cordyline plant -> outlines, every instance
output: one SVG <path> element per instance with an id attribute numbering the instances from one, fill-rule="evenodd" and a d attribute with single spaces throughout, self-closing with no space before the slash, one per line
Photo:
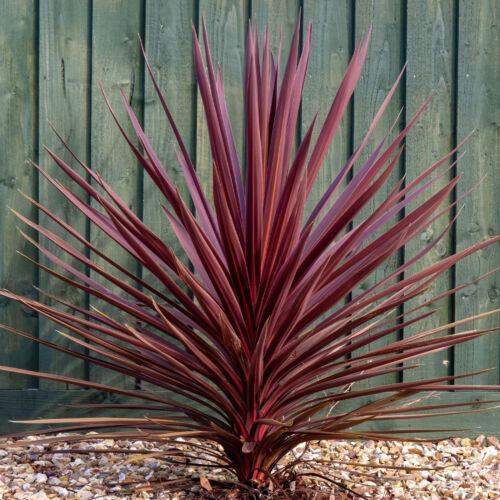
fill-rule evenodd
<path id="1" fill-rule="evenodd" d="M 71 424 L 63 430 L 92 430 L 100 428 L 129 428 L 112 436 L 172 443 L 180 436 L 212 441 L 221 446 L 213 448 L 197 445 L 234 474 L 241 485 L 261 484 L 281 478 L 277 463 L 299 443 L 323 439 L 392 439 L 398 431 L 356 431 L 351 428 L 370 419 L 385 420 L 416 417 L 407 398 L 426 392 L 500 389 L 496 386 L 448 384 L 465 375 L 401 382 L 355 390 L 355 382 L 416 367 L 407 362 L 482 336 L 488 331 L 471 330 L 447 336 L 449 330 L 486 314 L 456 321 L 368 351 L 369 344 L 432 315 L 422 310 L 430 301 L 401 313 L 403 305 L 427 291 L 430 284 L 463 258 L 500 240 L 499 236 L 482 242 L 412 273 L 412 266 L 439 244 L 451 225 L 420 252 L 370 288 L 351 297 L 354 288 L 422 230 L 450 211 L 459 200 L 446 204 L 460 176 L 429 195 L 430 189 L 452 170 L 454 163 L 438 171 L 457 152 L 457 148 L 405 185 L 402 179 L 363 221 L 353 224 L 355 217 L 374 197 L 393 172 L 402 153 L 402 142 L 429 100 L 391 143 L 388 134 L 342 188 L 393 95 L 401 74 L 387 95 L 366 136 L 307 217 L 304 210 L 317 175 L 357 83 L 366 57 L 369 35 L 360 40 L 315 143 L 311 143 L 315 118 L 293 156 L 296 126 L 311 45 L 311 25 L 307 29 L 301 54 L 299 48 L 300 25 L 297 21 L 284 74 L 280 84 L 280 58 L 272 58 L 266 29 L 261 56 L 256 28 L 248 27 L 245 93 L 246 152 L 244 164 L 237 154 L 225 101 L 220 69 L 213 68 L 204 22 L 202 29 L 206 62 L 193 27 L 194 65 L 206 116 L 213 160 L 213 206 L 208 199 L 147 60 L 146 64 L 164 110 L 179 145 L 178 157 L 196 214 L 189 207 L 191 201 L 183 199 L 147 139 L 123 92 L 123 101 L 142 148 L 137 147 L 110 110 L 128 145 L 166 200 L 157 215 L 168 219 L 192 266 L 183 263 L 160 236 L 152 232 L 100 176 L 73 155 L 83 172 L 83 177 L 47 148 L 58 167 L 94 200 L 92 205 L 37 167 L 46 180 L 155 278 L 155 283 L 137 278 L 34 199 L 27 198 L 65 231 L 117 270 L 114 275 L 73 247 L 67 240 L 17 213 L 18 217 L 44 237 L 40 243 L 24 235 L 59 271 L 38 264 L 44 271 L 114 307 L 116 316 L 82 308 L 46 294 L 71 312 L 4 291 L 2 295 L 20 302 L 74 334 L 62 334 L 90 352 L 86 355 L 37 338 L 35 342 L 156 386 L 159 391 L 133 391 L 79 379 L 9 367 L 1 369 L 146 400 L 145 405 L 86 405 L 90 408 L 140 409 L 148 414 L 142 418 L 82 418 L 23 421 L 28 423 Z M 50 242 L 93 271 L 90 277 L 50 252 L 44 242 Z M 343 413 L 331 409 L 337 402 L 381 394 L 377 400 Z M 444 409 L 460 404 L 420 405 L 419 410 Z M 435 297 L 430 303 L 465 287 L 468 283 Z M 70 438 L 75 441 L 91 438 L 84 434 Z M 414 210 L 408 208 L 413 199 L 420 201 Z M 28 336 L 7 326 L 3 327 L 20 335 Z"/>

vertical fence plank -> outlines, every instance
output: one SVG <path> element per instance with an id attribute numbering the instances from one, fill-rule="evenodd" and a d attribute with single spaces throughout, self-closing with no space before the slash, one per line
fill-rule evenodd
<path id="1" fill-rule="evenodd" d="M 146 30 L 145 34 L 146 50 L 149 62 L 155 73 L 155 77 L 161 89 L 188 151 L 193 155 L 195 150 L 195 109 L 196 87 L 192 57 L 192 46 L 191 23 L 196 13 L 194 0 L 177 0 L 170 2 L 155 0 L 146 5 Z M 178 187 L 183 198 L 187 200 L 189 196 L 182 169 L 179 164 L 174 148 L 178 147 L 174 136 L 148 73 L 145 77 L 145 97 L 144 128 L 150 142 L 173 181 Z M 164 199 L 147 174 L 144 179 L 143 193 L 143 215 L 145 223 L 158 234 L 174 251 L 177 255 L 182 251 L 182 247 L 177 241 L 175 234 L 161 210 L 160 203 L 165 203 Z"/>
<path id="2" fill-rule="evenodd" d="M 99 79 L 111 103 L 128 134 L 135 140 L 135 134 L 127 116 L 118 88 L 122 88 L 138 117 L 142 122 L 143 86 L 143 63 L 137 36 L 143 29 L 142 0 L 107 0 L 106 2 L 96 1 L 93 5 L 92 34 L 92 82 L 91 115 L 91 168 L 98 173 L 136 213 L 140 213 L 140 200 L 138 194 L 141 178 L 138 163 L 122 137 L 107 109 L 97 83 Z M 92 242 L 108 255 L 133 271 L 137 270 L 135 261 L 94 226 L 90 226 Z M 135 387 L 135 381 L 118 373 L 112 372 L 92 364 L 90 368 L 90 377 L 92 381 L 127 387 Z M 101 310 L 103 304 L 91 296 L 90 303 Z M 119 320 L 119 311 L 105 309 Z M 104 264 L 97 259 L 97 265 Z"/>
<path id="3" fill-rule="evenodd" d="M 408 63 L 406 83 L 406 114 L 408 122 L 433 91 L 437 93 L 408 136 L 406 142 L 406 174 L 409 182 L 450 151 L 454 145 L 454 44 L 455 38 L 454 27 L 454 2 L 450 0 L 433 0 L 419 4 L 409 1 L 407 15 L 407 59 Z M 439 311 L 432 316 L 403 330 L 406 337 L 452 321 L 451 298 L 447 297 L 424 308 L 420 313 L 439 307 Z M 452 216 L 451 211 L 436 221 L 405 246 L 405 260 L 408 261 L 440 235 L 449 223 Z M 425 375 L 429 377 L 447 376 L 451 368 L 451 350 L 445 350 L 411 363 L 423 362 L 425 366 Z M 452 231 L 450 231 L 434 249 L 409 270 L 410 274 L 426 268 L 453 253 Z M 433 283 L 429 291 L 415 301 L 408 304 L 406 311 L 432 297 L 437 296 L 452 287 L 451 273 L 446 273 Z M 451 173 L 438 180 L 427 192 L 427 198 L 443 187 L 453 177 Z M 403 380 L 414 380 L 422 377 L 421 370 L 410 370 L 403 373 Z M 422 201 L 418 199 L 409 205 L 407 211 L 413 211 Z M 441 168 L 446 168 L 449 162 Z"/>
<path id="4" fill-rule="evenodd" d="M 276 59 L 279 51 L 280 30 L 282 30 L 281 77 L 283 75 L 289 53 L 290 45 L 298 15 L 300 4 L 299 0 L 276 0 L 272 2 L 265 0 L 252 0 L 251 4 L 250 15 L 252 20 L 256 20 L 259 32 L 259 44 L 262 52 L 263 41 L 265 28 L 267 25 L 269 29 L 269 47 Z"/>
<path id="5" fill-rule="evenodd" d="M 17 232 L 16 227 L 22 225 L 10 211 L 8 207 L 13 207 L 24 215 L 36 220 L 36 212 L 18 192 L 18 188 L 36 199 L 36 176 L 29 160 L 37 160 L 37 22 L 36 1 L 13 2 L 2 0 L 0 6 L 0 106 L 2 113 L 0 128 L 0 286 L 16 293 L 35 297 L 32 285 L 37 279 L 36 267 L 26 262 L 16 251 L 20 251 L 35 259 L 37 251 Z M 1 331 L 0 364 L 26 368 L 36 368 L 37 347 L 35 343 L 8 332 Z M 37 332 L 36 315 L 13 301 L 0 296 L 0 322 L 36 336 Z M 37 379 L 4 372 L 0 376 L 0 388 L 5 389 L 16 389 L 37 387 Z M 26 231 L 32 236 L 32 231 Z"/>
<path id="6" fill-rule="evenodd" d="M 353 3 L 348 0 L 336 0 L 329 2 L 318 2 L 314 0 L 305 0 L 303 8 L 303 31 L 312 20 L 312 40 L 311 55 L 304 88 L 301 112 L 301 138 L 305 135 L 316 113 L 318 117 L 312 139 L 314 145 L 347 67 L 351 54 Z M 349 104 L 314 184 L 306 206 L 306 214 L 309 215 L 335 177 L 347 161 L 351 153 L 352 108 Z M 343 301 L 331 309 L 330 313 L 344 303 Z M 341 189 L 345 187 L 347 181 L 343 181 Z"/>
<path id="7" fill-rule="evenodd" d="M 156 0 L 146 3 L 146 16 L 145 43 L 148 59 L 169 108 L 175 120 L 185 145 L 193 161 L 195 150 L 196 86 L 192 56 L 192 40 L 191 23 L 196 17 L 196 2 L 192 0 L 177 0 L 170 2 Z M 178 161 L 174 147 L 178 147 L 174 136 L 148 73 L 145 77 L 145 95 L 144 126 L 146 135 L 172 180 L 176 184 L 183 199 L 189 201 L 189 195 L 183 173 Z M 160 208 L 160 203 L 165 204 L 165 200 L 151 179 L 145 174 L 143 186 L 143 220 L 182 260 L 186 261 L 185 253 L 178 242 L 174 232 Z M 143 278 L 154 286 L 159 286 L 159 282 L 148 273 Z M 142 387 L 151 387 L 148 383 L 143 382 Z"/>
<path id="8" fill-rule="evenodd" d="M 89 64 L 89 5 L 88 1 L 66 2 L 62 0 L 49 0 L 40 4 L 40 14 L 39 121 L 39 143 L 48 147 L 71 166 L 76 163 L 51 130 L 48 121 L 52 123 L 74 152 L 83 162 L 87 162 L 89 114 L 88 104 L 90 71 Z M 80 211 L 61 195 L 45 179 L 41 178 L 39 188 L 39 202 L 59 216 L 82 235 L 86 236 L 87 224 Z M 39 349 L 39 371 L 60 374 L 75 377 L 86 377 L 85 362 L 41 345 Z M 42 271 L 40 275 L 40 288 L 80 307 L 86 307 L 87 295 Z M 57 324 L 40 316 L 39 337 L 82 353 L 84 349 L 56 333 Z M 60 170 L 43 148 L 40 155 L 40 166 L 54 178 L 61 178 Z M 62 236 L 63 230 L 42 212 L 39 216 L 40 224 Z M 62 251 L 52 244 L 49 249 L 59 257 L 64 259 L 84 273 L 86 268 L 75 259 L 68 259 Z M 39 387 L 47 390 L 61 388 L 61 383 L 40 379 Z M 78 242 L 71 240 L 78 250 L 85 253 L 84 246 Z M 40 257 L 40 262 L 53 268 L 48 258 Z M 83 190 L 75 188 L 75 192 L 82 198 L 87 199 Z M 46 297 L 43 302 L 62 307 Z"/>
<path id="9" fill-rule="evenodd" d="M 252 0 L 250 7 L 250 15 L 252 20 L 256 20 L 259 32 L 259 48 L 262 54 L 263 41 L 264 37 L 265 27 L 269 26 L 269 47 L 276 59 L 279 51 L 280 31 L 282 34 L 282 43 L 280 75 L 282 79 L 290 51 L 290 46 L 294 30 L 300 10 L 300 0 L 278 0 L 271 2 L 264 0 Z M 296 140 L 292 150 L 292 160 L 295 153 L 298 140 L 300 136 L 300 114 L 297 121 Z M 305 31 L 304 24 L 301 25 L 302 35 Z"/>
<path id="10" fill-rule="evenodd" d="M 312 140 L 315 141 L 332 103 L 347 67 L 350 59 L 352 31 L 352 3 L 347 0 L 336 0 L 329 2 L 318 2 L 314 0 L 305 0 L 304 5 L 304 28 L 311 19 L 313 24 L 311 56 L 304 88 L 302 107 L 302 138 L 307 131 L 315 114 L 319 113 Z M 310 195 L 307 207 L 310 212 L 324 193 L 326 189 L 347 161 L 351 152 L 351 107 L 349 106 L 343 118 L 324 161 Z"/>
<path id="11" fill-rule="evenodd" d="M 464 174 L 456 192 L 459 196 L 474 186 L 487 174 L 486 178 L 466 200 L 464 209 L 457 222 L 456 241 L 458 251 L 499 233 L 500 198 L 498 194 L 500 145 L 499 136 L 500 110 L 500 93 L 498 85 L 500 78 L 500 30 L 498 24 L 499 2 L 495 0 L 486 0 L 479 3 L 471 0 L 459 1 L 458 51 L 457 139 L 461 140 L 471 129 L 476 128 L 476 132 L 466 147 L 467 153 L 457 169 Z M 499 383 L 498 363 L 500 350 L 500 336 L 495 332 L 485 337 L 455 348 L 455 373 L 466 373 L 485 368 L 497 367 L 497 369 L 470 379 L 475 383 Z M 459 319 L 478 314 L 500 307 L 499 291 L 500 287 L 499 274 L 497 273 L 488 278 L 459 292 L 455 302 L 455 316 Z M 500 249 L 498 244 L 477 253 L 456 266 L 456 284 L 460 285 L 476 278 L 500 264 Z M 498 326 L 498 314 L 470 323 L 462 328 L 486 329 Z"/>
<path id="12" fill-rule="evenodd" d="M 243 119 L 244 111 L 245 48 L 249 12 L 247 0 L 199 0 L 199 16 L 198 23 L 201 36 L 201 17 L 205 17 L 212 57 L 214 65 L 220 64 L 228 112 L 231 123 L 240 165 L 244 165 L 244 124 Z M 211 200 L 212 194 L 212 157 L 208 135 L 206 129 L 206 120 L 201 99 L 198 93 L 197 108 L 196 166 L 203 188 Z"/>
<path id="13" fill-rule="evenodd" d="M 374 25 L 366 61 L 354 98 L 353 148 L 359 147 L 375 115 L 396 79 L 402 68 L 404 55 L 402 51 L 402 27 L 403 3 L 389 0 L 358 0 L 356 4 L 355 21 L 355 34 L 357 43 L 363 33 L 367 33 L 369 26 Z M 400 83 L 388 107 L 354 168 L 354 173 L 359 169 L 387 133 L 403 104 L 403 83 Z M 396 253 L 383 264 L 354 290 L 353 295 L 356 296 L 382 279 L 396 269 L 401 262 L 400 255 Z M 385 186 L 380 189 L 373 201 L 368 204 L 355 221 L 360 221 L 374 210 L 386 197 L 401 175 L 397 166 Z M 395 333 L 356 351 L 361 353 L 397 339 L 399 334 Z M 398 374 L 391 374 L 383 377 L 383 383 L 398 382 Z M 362 380 L 356 387 L 361 388 L 375 382 Z M 399 132 L 395 126 L 393 137 Z M 375 236 L 379 236 L 382 232 L 378 232 Z"/>

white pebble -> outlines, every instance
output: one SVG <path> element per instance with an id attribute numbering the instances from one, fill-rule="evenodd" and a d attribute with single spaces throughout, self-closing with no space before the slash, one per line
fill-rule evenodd
<path id="1" fill-rule="evenodd" d="M 26 483 L 32 483 L 34 482 L 36 477 L 35 474 L 27 474 L 24 479 Z"/>
<path id="2" fill-rule="evenodd" d="M 41 491 L 40 491 L 31 496 L 31 499 L 34 500 L 48 500 L 48 497 L 45 492 Z"/>
<path id="3" fill-rule="evenodd" d="M 80 490 L 78 498 L 82 500 L 90 500 L 94 495 L 92 491 L 82 490 Z"/>
<path id="4" fill-rule="evenodd" d="M 35 479 L 37 483 L 46 483 L 48 478 L 47 478 L 46 474 L 41 473 L 37 473 Z"/>
<path id="5" fill-rule="evenodd" d="M 57 489 L 58 493 L 61 497 L 66 498 L 70 495 L 70 492 L 65 488 L 61 487 Z"/>

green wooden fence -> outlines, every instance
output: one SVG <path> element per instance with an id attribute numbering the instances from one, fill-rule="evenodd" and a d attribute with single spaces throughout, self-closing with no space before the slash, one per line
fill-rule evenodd
<path id="1" fill-rule="evenodd" d="M 405 77 L 370 143 L 378 142 L 402 106 L 401 126 L 434 90 L 438 93 L 408 139 L 405 155 L 392 181 L 404 173 L 412 180 L 427 166 L 453 148 L 473 127 L 477 129 L 456 169 L 464 173 L 455 198 L 488 176 L 469 196 L 453 232 L 419 266 L 424 266 L 498 232 L 500 178 L 498 174 L 500 50 L 498 20 L 499 0 L 40 0 L 0 0 L 0 287 L 33 297 L 37 295 L 32 283 L 85 307 L 93 304 L 89 298 L 40 272 L 17 254 L 16 249 L 35 259 L 36 253 L 16 231 L 17 219 L 7 211 L 9 206 L 54 227 L 17 193 L 19 189 L 43 203 L 110 255 L 126 265 L 128 259 L 42 181 L 28 161 L 32 158 L 51 174 L 57 172 L 41 145 L 70 161 L 49 128 L 51 121 L 80 158 L 101 174 L 146 221 L 168 241 L 173 237 L 158 210 L 158 195 L 133 160 L 106 109 L 96 81 L 100 80 L 120 116 L 125 118 L 117 88 L 121 85 L 144 125 L 150 141 L 182 190 L 183 178 L 175 157 L 173 137 L 151 84 L 144 71 L 137 34 L 144 38 L 149 58 L 206 188 L 210 182 L 210 153 L 200 98 L 197 93 L 191 54 L 191 20 L 196 26 L 205 15 L 214 59 L 221 63 L 229 110 L 239 152 L 243 151 L 243 89 L 245 37 L 248 17 L 255 17 L 261 27 L 268 23 L 272 31 L 271 47 L 277 50 L 280 25 L 287 42 L 301 8 L 304 21 L 313 21 L 313 46 L 301 114 L 301 134 L 317 110 L 323 118 L 349 60 L 355 41 L 373 24 L 373 34 L 366 63 L 353 103 L 340 129 L 314 191 L 316 198 L 356 147 L 406 60 L 408 65 Z M 58 403 L 117 400 L 111 396 L 34 378 L 0 372 L 0 432 L 15 428 L 5 422 L 10 418 L 69 415 Z M 135 388 L 135 383 L 8 333 L 1 332 L 0 364 L 52 372 Z M 403 378 L 461 373 L 492 367 L 497 369 L 475 377 L 473 382 L 499 384 L 500 336 L 495 334 L 428 358 L 420 372 L 404 372 Z M 500 307 L 498 274 L 441 302 L 438 321 L 445 322 Z M 52 325 L 16 303 L 0 298 L 0 321 L 38 337 L 65 344 Z M 431 295 L 475 278 L 499 264 L 500 249 L 490 247 L 457 266 L 429 291 Z M 442 218 L 370 278 L 375 280 L 415 253 L 444 228 L 450 218 Z M 456 419 L 456 426 L 483 426 L 483 432 L 500 433 L 500 425 L 491 414 L 480 413 Z M 449 394 L 441 397 L 447 401 L 495 399 L 493 394 Z M 474 322 L 474 327 L 487 328 L 499 323 L 498 316 Z M 406 428 L 444 424 L 435 422 L 411 423 Z M 403 330 L 394 337 L 415 333 Z M 428 328 L 438 320 L 427 321 Z"/>

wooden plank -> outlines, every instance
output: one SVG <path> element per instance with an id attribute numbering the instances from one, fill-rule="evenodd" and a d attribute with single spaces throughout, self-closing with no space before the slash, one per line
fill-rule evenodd
<path id="1" fill-rule="evenodd" d="M 44 144 L 71 166 L 76 163 L 49 127 L 49 120 L 83 163 L 88 161 L 89 109 L 90 51 L 89 28 L 90 2 L 66 2 L 62 0 L 51 0 L 40 4 L 39 50 L 40 54 L 39 81 L 39 143 Z M 39 187 L 39 201 L 81 234 L 86 237 L 87 223 L 83 214 L 64 198 L 42 176 Z M 85 362 L 58 352 L 45 346 L 39 346 L 39 367 L 40 371 L 81 378 L 86 376 Z M 85 293 L 67 286 L 67 284 L 41 271 L 40 276 L 40 288 L 81 307 L 86 307 L 88 298 Z M 39 337 L 79 352 L 85 350 L 55 332 L 57 325 L 41 316 L 39 328 Z M 41 151 L 40 165 L 49 175 L 62 180 L 61 171 L 46 152 Z M 59 235 L 66 236 L 65 232 L 47 216 L 41 213 L 39 217 L 40 224 Z M 86 268 L 75 259 L 64 258 L 65 254 L 54 245 L 49 245 L 50 250 L 84 273 Z M 62 387 L 58 382 L 40 379 L 38 387 L 48 390 Z M 74 247 L 85 253 L 84 246 L 75 240 L 70 240 Z M 86 198 L 83 190 L 72 184 L 71 186 L 80 197 Z M 40 256 L 40 262 L 53 268 L 49 260 Z M 53 300 L 44 298 L 43 302 L 60 307 Z"/>
<path id="2" fill-rule="evenodd" d="M 454 41 L 455 37 L 454 14 L 454 3 L 450 0 L 433 0 L 419 4 L 409 1 L 407 11 L 407 41 L 406 116 L 408 122 L 433 91 L 438 92 L 407 138 L 405 163 L 408 183 L 429 167 L 454 148 L 454 95 L 456 83 L 454 79 Z M 426 367 L 421 370 L 410 370 L 403 373 L 403 380 L 414 380 L 423 377 L 422 370 L 427 378 L 450 375 L 452 353 L 450 349 L 411 362 L 424 363 Z M 449 297 L 423 308 L 422 313 L 438 307 L 439 311 L 427 319 L 405 329 L 404 336 L 408 337 L 418 333 L 452 321 L 452 301 Z M 436 221 L 405 246 L 405 257 L 407 261 L 423 249 L 446 228 L 452 216 L 452 211 Z M 426 268 L 451 254 L 454 250 L 451 231 L 433 250 L 410 269 L 409 275 Z M 408 304 L 407 310 L 452 288 L 451 273 L 445 273 L 434 283 L 425 295 Z M 427 192 L 426 199 L 444 186 L 453 177 L 451 173 L 438 180 Z M 422 202 L 420 198 L 410 204 L 406 210 L 407 214 L 414 209 Z"/>
<path id="3" fill-rule="evenodd" d="M 252 21 L 256 20 L 259 33 L 259 45 L 260 53 L 262 54 L 265 27 L 269 26 L 269 46 L 277 61 L 279 50 L 280 31 L 282 34 L 282 45 L 281 56 L 280 77 L 283 77 L 290 50 L 290 46 L 300 9 L 300 2 L 297 0 L 277 0 L 270 2 L 263 0 L 252 0 L 250 7 L 250 14 Z M 295 155 L 301 131 L 300 113 L 297 122 L 295 141 L 293 145 L 291 159 Z M 303 36 L 306 34 L 302 23 L 301 27 Z"/>
<path id="4" fill-rule="evenodd" d="M 282 30 L 282 43 L 281 64 L 280 73 L 282 78 L 285 68 L 289 53 L 290 45 L 299 12 L 300 4 L 299 0 L 275 0 L 271 2 L 264 0 L 252 0 L 251 4 L 250 13 L 252 21 L 256 19 L 259 32 L 259 42 L 260 50 L 262 51 L 265 27 L 268 26 L 269 30 L 269 46 L 276 59 L 279 51 L 280 30 Z"/>
<path id="5" fill-rule="evenodd" d="M 37 160 L 37 49 L 37 13 L 35 1 L 13 2 L 2 0 L 0 4 L 0 102 L 2 117 L 0 125 L 0 232 L 0 286 L 22 295 L 36 297 L 32 284 L 37 281 L 37 270 L 16 253 L 17 249 L 35 259 L 37 251 L 17 232 L 16 227 L 21 225 L 14 215 L 10 213 L 8 207 L 12 207 L 31 219 L 36 219 L 36 213 L 28 202 L 18 193 L 19 189 L 32 196 L 36 196 L 37 180 L 29 160 Z M 19 336 L 1 331 L 2 347 L 0 351 L 0 363 L 17 367 L 32 368 L 37 366 L 37 344 Z M 35 336 L 37 332 L 37 318 L 31 311 L 15 302 L 0 297 L 0 323 L 6 324 Z M 0 387 L 7 389 L 17 389 L 37 386 L 37 379 L 9 373 L 0 373 Z M 34 232 L 27 231 L 32 237 Z"/>
<path id="6" fill-rule="evenodd" d="M 154 70 L 155 76 L 184 141 L 189 153 L 194 157 L 195 147 L 195 130 L 196 84 L 192 59 L 192 42 L 191 21 L 196 13 L 194 0 L 176 0 L 172 2 L 164 2 L 157 0 L 146 4 L 146 25 L 145 38 L 147 55 L 151 66 Z M 145 80 L 145 96 L 144 129 L 153 148 L 173 181 L 178 187 L 185 201 L 189 198 L 183 172 L 179 164 L 174 148 L 178 146 L 150 77 L 146 73 Z M 165 203 L 164 198 L 149 177 L 145 175 L 143 189 L 143 218 L 147 225 L 167 242 L 178 256 L 182 251 L 182 247 L 178 243 L 174 232 L 161 212 L 160 203 Z"/>
<path id="7" fill-rule="evenodd" d="M 311 19 L 313 24 L 312 29 L 312 41 L 311 56 L 304 88 L 301 112 L 302 122 L 302 137 L 306 133 L 315 114 L 319 113 L 312 140 L 316 140 L 350 60 L 352 48 L 352 14 L 353 4 L 347 0 L 337 0 L 329 2 L 318 2 L 314 0 L 305 0 L 304 5 L 304 28 Z M 347 110 L 326 156 L 310 195 L 307 206 L 308 214 L 313 209 L 337 174 L 346 163 L 351 153 L 351 106 Z"/>
<path id="8" fill-rule="evenodd" d="M 482 434 L 488 436 L 493 435 L 500 436 L 500 429 L 498 424 L 500 415 L 499 408 L 491 410 L 468 414 L 428 418 L 403 420 L 383 421 L 370 421 L 354 428 L 358 430 L 362 429 L 379 431 L 388 430 L 403 430 L 408 432 L 407 436 L 426 437 L 434 439 L 439 437 L 462 436 L 475 437 Z M 433 396 L 420 404 L 434 405 L 439 404 L 456 404 L 472 402 L 489 401 L 498 399 L 500 392 L 495 392 L 479 391 L 475 392 L 451 392 Z M 352 411 L 363 404 L 367 404 L 381 398 L 372 396 L 361 398 L 357 400 L 348 400 L 339 404 L 335 411 L 339 413 Z M 494 408 L 496 403 L 487 403 L 482 405 L 478 404 L 441 410 L 433 410 L 424 413 L 436 413 L 450 411 L 461 411 L 478 410 L 482 408 Z M 420 429 L 466 429 L 460 432 L 420 433 L 411 434 L 413 430 Z M 428 397 L 429 393 L 424 393 L 420 396 Z"/>
<path id="9" fill-rule="evenodd" d="M 113 416 L 143 417 L 144 411 L 100 410 L 71 409 L 60 405 L 65 404 L 127 404 L 141 404 L 141 400 L 92 390 L 0 390 L 0 435 L 8 433 L 39 429 L 43 426 L 16 424 L 8 421 L 13 420 L 45 418 L 57 418 Z M 500 437 L 499 418 L 500 414 L 498 409 L 484 412 L 453 416 L 450 423 L 450 416 L 438 418 L 385 421 L 374 421 L 366 423 L 355 429 L 386 430 L 407 430 L 410 437 L 413 429 L 466 428 L 471 430 L 452 434 L 473 437 L 482 434 L 489 436 L 494 435 Z M 428 404 L 449 404 L 498 399 L 500 393 L 480 391 L 478 392 L 451 392 L 440 395 L 439 399 L 434 397 Z M 335 413 L 347 412 L 379 398 L 365 397 L 358 400 L 344 401 L 336 407 Z M 473 410 L 493 406 L 493 404 L 476 405 L 455 409 L 457 410 Z M 418 437 L 437 438 L 436 433 L 422 434 L 418 433 Z M 441 434 L 449 436 L 450 432 Z"/>
<path id="10" fill-rule="evenodd" d="M 118 395 L 92 390 L 73 389 L 67 390 L 38 390 L 34 389 L 22 390 L 0 390 L 0 435 L 8 433 L 42 429 L 46 426 L 36 425 L 17 424 L 9 421 L 14 420 L 46 418 L 68 418 L 82 416 L 108 416 L 112 415 L 129 417 L 138 416 L 144 416 L 144 411 L 140 412 L 129 410 L 125 411 L 72 409 L 61 405 L 78 404 L 120 404 L 124 403 L 141 404 L 141 400 L 136 398 L 128 398 Z"/>
<path id="11" fill-rule="evenodd" d="M 201 29 L 201 17 L 205 17 L 212 57 L 214 65 L 220 63 L 228 112 L 233 132 L 240 165 L 244 165 L 244 92 L 245 70 L 245 50 L 248 21 L 248 0 L 200 0 L 198 25 Z M 206 128 L 206 121 L 201 98 L 198 92 L 197 106 L 196 168 L 203 188 L 211 200 L 212 194 L 212 157 L 209 140 Z"/>
<path id="12" fill-rule="evenodd" d="M 402 52 L 402 30 L 401 23 L 403 4 L 389 0 L 358 0 L 356 4 L 355 19 L 355 42 L 359 40 L 362 35 L 366 34 L 371 24 L 373 24 L 373 30 L 365 64 L 354 98 L 353 148 L 357 148 L 362 141 L 375 115 L 394 83 L 402 68 L 404 56 Z M 403 104 L 403 88 L 401 83 L 378 125 L 354 168 L 354 173 L 359 169 L 387 133 Z M 353 291 L 353 296 L 357 296 L 395 270 L 401 262 L 401 255 L 397 253 L 388 259 Z M 355 220 L 355 225 L 370 213 L 384 200 L 401 176 L 401 173 L 397 167 L 385 185 L 380 189 L 373 201 L 369 203 Z M 372 380 L 362 381 L 354 386 L 358 389 L 375 384 L 396 382 L 400 379 L 396 373 Z M 399 333 L 395 333 L 356 351 L 361 353 L 397 340 Z M 398 131 L 395 126 L 393 138 Z M 380 236 L 380 232 L 374 236 Z"/>
<path id="13" fill-rule="evenodd" d="M 149 62 L 155 73 L 156 78 L 190 155 L 194 159 L 196 140 L 196 85 L 192 55 L 192 40 L 191 21 L 196 16 L 196 2 L 192 0 L 177 0 L 170 2 L 155 0 L 146 4 L 145 45 Z M 144 128 L 149 141 L 185 200 L 190 200 L 182 169 L 179 164 L 174 147 L 178 147 L 174 136 L 148 73 L 145 77 L 145 95 Z M 166 242 L 179 258 L 187 263 L 187 258 L 170 225 L 161 210 L 160 203 L 165 204 L 165 200 L 151 179 L 145 174 L 143 185 L 143 221 Z M 156 287 L 160 284 L 149 273 L 145 273 L 144 279 Z M 141 382 L 143 387 L 153 387 L 149 384 Z"/>
<path id="14" fill-rule="evenodd" d="M 500 30 L 497 19 L 500 7 L 498 0 L 486 0 L 480 3 L 469 0 L 459 2 L 458 47 L 457 137 L 459 141 L 474 127 L 476 132 L 466 147 L 467 153 L 457 169 L 464 174 L 457 190 L 458 197 L 474 186 L 487 174 L 487 179 L 466 199 L 464 210 L 457 223 L 456 233 L 457 251 L 461 250 L 489 237 L 499 234 L 500 199 L 498 192 L 500 185 L 498 162 L 500 155 L 500 143 L 498 139 L 500 118 L 500 91 L 498 84 L 500 77 Z M 474 377 L 473 382 L 498 384 L 500 380 L 498 367 L 500 347 L 500 336 L 495 332 L 472 343 L 455 347 L 455 372 L 465 373 L 484 368 L 498 368 L 494 371 Z M 455 313 L 457 320 L 500 307 L 500 277 L 498 273 L 489 278 L 458 293 L 455 302 Z M 497 244 L 482 251 L 456 266 L 456 284 L 460 285 L 476 278 L 500 264 L 500 245 Z M 499 314 L 463 326 L 466 328 L 486 329 L 499 326 Z"/>
<path id="15" fill-rule="evenodd" d="M 301 138 L 305 135 L 316 113 L 318 117 L 312 139 L 312 145 L 316 141 L 321 128 L 345 73 L 352 53 L 353 3 L 346 0 L 337 0 L 329 2 L 319 2 L 312 0 L 305 0 L 303 8 L 303 34 L 309 21 L 312 21 L 312 41 L 311 54 L 304 88 L 301 111 Z M 352 151 L 351 137 L 352 117 L 352 107 L 349 105 L 317 176 L 306 205 L 306 216 L 308 216 L 319 201 L 330 184 L 347 161 Z M 346 300 L 342 300 L 315 322 L 320 321 L 344 304 Z M 348 182 L 344 181 L 340 188 L 345 187 Z"/>
<path id="16" fill-rule="evenodd" d="M 125 111 L 118 88 L 122 88 L 138 117 L 142 120 L 143 85 L 144 80 L 142 56 L 137 34 L 143 32 L 143 2 L 139 0 L 111 0 L 104 2 L 94 2 L 93 7 L 92 32 L 92 79 L 91 120 L 91 168 L 101 175 L 136 213 L 140 213 L 140 200 L 138 195 L 141 179 L 137 162 L 117 128 L 105 104 L 97 83 L 100 80 L 107 95 L 119 118 L 123 123 L 127 132 L 134 138 L 135 134 Z M 137 265 L 135 261 L 97 229 L 91 226 L 91 241 L 108 255 L 113 256 L 116 261 L 132 270 L 137 272 Z M 91 365 L 90 370 L 90 380 L 98 382 L 104 382 L 110 385 L 134 387 L 136 382 L 132 378 Z M 120 319 L 120 312 L 109 308 L 103 310 Z M 100 309 L 104 307 L 102 303 L 92 298 L 90 304 Z"/>

